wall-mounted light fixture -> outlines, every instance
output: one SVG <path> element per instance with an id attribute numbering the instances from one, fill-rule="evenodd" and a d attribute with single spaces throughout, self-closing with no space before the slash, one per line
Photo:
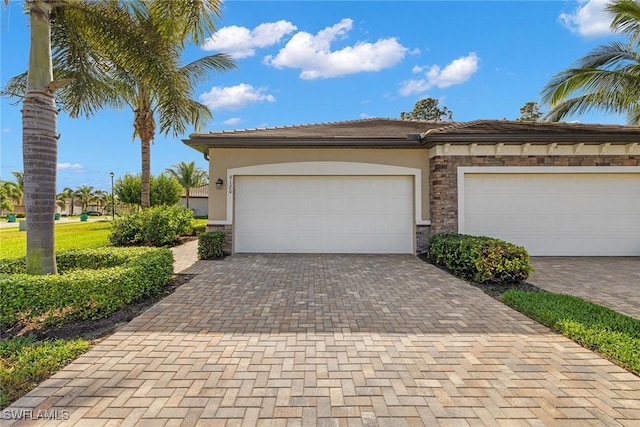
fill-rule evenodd
<path id="1" fill-rule="evenodd" d="M 217 189 L 219 190 L 223 189 L 224 183 L 224 182 L 222 178 L 218 178 L 215 183 Z"/>

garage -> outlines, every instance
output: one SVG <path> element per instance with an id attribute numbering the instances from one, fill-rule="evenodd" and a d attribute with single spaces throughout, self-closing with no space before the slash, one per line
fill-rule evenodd
<path id="1" fill-rule="evenodd" d="M 234 252 L 241 253 L 414 253 L 414 192 L 412 176 L 234 176 Z"/>
<path id="2" fill-rule="evenodd" d="M 590 168 L 502 168 L 463 168 L 459 173 L 459 230 L 468 234 L 494 236 L 524 246 L 532 256 L 640 256 L 640 172 L 622 168 Z"/>

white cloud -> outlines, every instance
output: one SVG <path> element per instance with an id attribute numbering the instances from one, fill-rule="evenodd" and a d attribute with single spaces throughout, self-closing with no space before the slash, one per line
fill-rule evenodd
<path id="1" fill-rule="evenodd" d="M 223 124 L 228 125 L 235 125 L 240 123 L 242 119 L 235 117 L 224 121 Z"/>
<path id="2" fill-rule="evenodd" d="M 578 8 L 571 13 L 563 13 L 559 15 L 560 22 L 573 32 L 576 32 L 583 36 L 591 36 L 604 35 L 610 33 L 610 26 L 612 18 L 604 9 L 609 0 L 580 0 Z"/>
<path id="3" fill-rule="evenodd" d="M 420 79 L 413 79 L 403 82 L 399 91 L 401 95 L 406 96 L 416 93 L 422 93 L 434 87 L 445 88 L 466 82 L 478 69 L 479 57 L 473 52 L 466 56 L 458 58 L 453 61 L 443 68 L 435 64 L 429 68 L 416 66 L 412 70 L 413 73 L 424 73 L 424 77 Z"/>
<path id="4" fill-rule="evenodd" d="M 250 104 L 260 102 L 275 102 L 275 96 L 266 93 L 267 88 L 256 88 L 251 85 L 244 83 L 238 85 L 229 87 L 214 87 L 208 92 L 204 93 L 199 96 L 200 101 L 211 109 L 225 110 L 238 110 Z"/>
<path id="5" fill-rule="evenodd" d="M 206 39 L 202 47 L 205 51 L 218 51 L 227 53 L 237 59 L 248 57 L 255 55 L 255 48 L 264 48 L 276 44 L 284 37 L 298 28 L 290 22 L 281 20 L 276 22 L 260 24 L 252 30 L 245 27 L 233 26 L 223 27 L 210 37 Z"/>
<path id="6" fill-rule="evenodd" d="M 380 39 L 374 43 L 366 42 L 358 42 L 354 45 L 345 47 L 339 50 L 331 51 L 331 43 L 339 38 L 344 38 L 348 32 L 352 29 L 353 23 L 352 19 L 345 18 L 335 25 L 321 30 L 315 35 L 302 31 L 295 34 L 279 52 L 276 56 L 267 56 L 264 61 L 266 64 L 279 68 L 287 67 L 301 69 L 300 78 L 307 79 L 328 78 L 363 72 L 379 71 L 393 66 L 403 59 L 408 50 L 399 43 L 395 37 Z"/>
<path id="7" fill-rule="evenodd" d="M 68 171 L 66 170 L 74 171 L 79 172 L 77 171 L 81 171 L 85 168 L 83 166 L 77 163 L 70 163 L 67 162 L 63 163 L 57 163 L 57 170 L 62 171 Z"/>

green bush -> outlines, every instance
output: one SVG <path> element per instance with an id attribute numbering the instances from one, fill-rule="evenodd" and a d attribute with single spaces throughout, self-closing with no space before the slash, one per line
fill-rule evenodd
<path id="1" fill-rule="evenodd" d="M 198 237 L 198 259 L 209 259 L 220 258 L 224 256 L 224 249 L 226 238 L 225 232 L 221 231 L 214 231 L 210 232 L 201 233 Z"/>
<path id="2" fill-rule="evenodd" d="M 481 283 L 491 282 L 506 283 L 521 282 L 527 279 L 532 269 L 529 263 L 529 255 L 524 248 L 498 239 L 481 236 L 473 236 L 454 233 L 438 233 L 430 236 L 428 247 L 428 256 L 429 260 L 448 269 L 455 275 L 464 279 Z"/>
<path id="3" fill-rule="evenodd" d="M 124 215 L 114 219 L 109 241 L 112 245 L 119 246 L 139 245 L 154 246 L 164 246 L 171 245 L 177 242 L 180 236 L 192 235 L 193 226 L 193 213 L 184 207 L 176 206 L 169 207 L 160 206 L 146 209 L 139 212 Z"/>
<path id="4" fill-rule="evenodd" d="M 15 274 L 17 261 L 1 266 L 7 270 L 0 270 L 0 326 L 9 327 L 22 320 L 50 325 L 78 319 L 96 319 L 103 318 L 123 307 L 147 296 L 158 295 L 173 275 L 173 257 L 171 251 L 165 248 L 100 248 L 88 250 L 77 250 L 59 253 L 57 257 L 61 274 L 38 276 L 23 274 Z"/>
<path id="5" fill-rule="evenodd" d="M 193 234 L 197 236 L 205 232 L 206 232 L 206 224 L 197 224 L 199 225 L 194 225 L 193 230 Z"/>
<path id="6" fill-rule="evenodd" d="M 502 295 L 503 301 L 510 306 L 568 337 L 587 348 L 597 351 L 634 373 L 640 376 L 640 320 L 616 312 L 608 308 L 586 301 L 574 296 L 544 292 L 535 292 L 516 290 L 510 290 Z"/>

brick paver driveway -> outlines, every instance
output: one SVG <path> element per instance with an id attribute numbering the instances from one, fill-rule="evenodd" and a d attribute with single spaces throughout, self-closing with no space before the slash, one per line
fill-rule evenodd
<path id="1" fill-rule="evenodd" d="M 10 408 L 6 414 L 49 414 L 69 416 L 67 425 L 204 425 L 288 425 L 375 426 L 436 425 L 640 425 L 640 379 L 497 302 L 480 291 L 411 256 L 333 256 L 237 255 L 222 261 L 200 261 L 186 271 L 198 275 L 167 298 L 105 340 Z"/>
<path id="2" fill-rule="evenodd" d="M 640 319 L 640 257 L 532 257 L 531 263 L 535 270 L 528 281 L 551 292 L 574 295 L 608 307 L 624 314 Z"/>

